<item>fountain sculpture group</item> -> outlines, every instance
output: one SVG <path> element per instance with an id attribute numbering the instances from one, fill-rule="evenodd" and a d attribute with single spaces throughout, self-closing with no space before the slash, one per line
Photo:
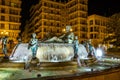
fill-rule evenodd
<path id="1" fill-rule="evenodd" d="M 79 66 L 83 65 L 81 63 L 81 59 L 88 59 L 88 57 L 91 53 L 93 57 L 95 53 L 94 47 L 89 43 L 85 43 L 85 45 L 81 44 L 80 45 L 77 37 L 77 35 L 75 38 L 73 32 L 70 31 L 71 27 L 69 26 L 67 26 L 66 29 L 66 33 L 59 37 L 53 37 L 49 39 L 42 42 L 39 42 L 38 44 L 38 40 L 36 38 L 36 34 L 34 33 L 33 32 L 32 37 L 29 43 L 20 43 L 19 46 L 17 46 L 14 48 L 12 53 L 9 59 L 12 61 L 17 62 L 25 62 L 27 59 L 27 61 L 33 59 L 31 58 L 35 58 L 35 57 L 39 59 L 39 62 L 60 62 L 69 61 L 73 60 L 74 56 L 77 56 L 77 61 Z"/>

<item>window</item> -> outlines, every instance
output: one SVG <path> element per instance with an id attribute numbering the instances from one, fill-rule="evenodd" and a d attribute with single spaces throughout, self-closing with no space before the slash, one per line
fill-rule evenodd
<path id="1" fill-rule="evenodd" d="M 17 17 L 10 16 L 9 19 L 10 22 L 19 22 L 19 18 Z"/>
<path id="2" fill-rule="evenodd" d="M 86 31 L 86 28 L 85 27 L 81 27 L 81 31 Z"/>
<path id="3" fill-rule="evenodd" d="M 99 27 L 94 26 L 94 31 L 97 32 L 99 31 Z"/>
<path id="4" fill-rule="evenodd" d="M 9 24 L 9 29 L 12 30 L 19 30 L 19 25 L 11 24 Z"/>
<path id="5" fill-rule="evenodd" d="M 46 28 L 44 28 L 44 32 L 46 32 Z"/>
<path id="6" fill-rule="evenodd" d="M 59 33 L 59 30 L 57 28 L 57 33 Z"/>
<path id="7" fill-rule="evenodd" d="M 1 8 L 1 13 L 5 13 L 5 8 Z"/>
<path id="8" fill-rule="evenodd" d="M 106 24 L 103 20 L 103 26 L 106 26 Z"/>
<path id="9" fill-rule="evenodd" d="M 90 20 L 90 25 L 93 25 L 93 20 Z"/>
<path id="10" fill-rule="evenodd" d="M 44 3 L 44 7 L 45 6 L 48 4 Z"/>
<path id="11" fill-rule="evenodd" d="M 82 38 L 86 38 L 86 35 L 84 34 L 82 34 Z"/>
<path id="12" fill-rule="evenodd" d="M 12 14 L 18 15 L 20 13 L 16 10 L 10 9 L 9 13 Z"/>
<path id="13" fill-rule="evenodd" d="M 53 23 L 51 21 L 51 26 L 53 26 Z"/>
<path id="14" fill-rule="evenodd" d="M 94 38 L 97 39 L 97 34 L 94 34 Z"/>
<path id="15" fill-rule="evenodd" d="M 93 34 L 90 34 L 90 38 L 93 39 Z"/>
<path id="16" fill-rule="evenodd" d="M 93 32 L 93 27 L 90 27 L 90 32 Z"/>
<path id="17" fill-rule="evenodd" d="M 0 29 L 5 29 L 5 24 L 1 23 L 0 25 Z"/>
<path id="18" fill-rule="evenodd" d="M 1 20 L 4 21 L 5 21 L 5 16 L 1 16 Z"/>
<path id="19" fill-rule="evenodd" d="M 46 25 L 46 22 L 44 22 L 44 25 Z"/>
<path id="20" fill-rule="evenodd" d="M 5 5 L 5 0 L 2 0 L 2 5 Z"/>
<path id="21" fill-rule="evenodd" d="M 14 7 L 14 3 L 11 2 L 11 6 Z"/>
<path id="22" fill-rule="evenodd" d="M 100 25 L 100 20 L 95 20 L 95 25 Z"/>
<path id="23" fill-rule="evenodd" d="M 76 26 L 75 29 L 76 32 L 78 30 Z"/>

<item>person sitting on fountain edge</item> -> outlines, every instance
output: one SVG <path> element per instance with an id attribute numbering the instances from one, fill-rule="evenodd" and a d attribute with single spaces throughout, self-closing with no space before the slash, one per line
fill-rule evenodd
<path id="1" fill-rule="evenodd" d="M 69 43 L 73 43 L 74 39 L 74 33 L 69 30 L 71 30 L 71 26 L 66 26 L 66 33 L 59 37 L 56 37 L 56 36 L 49 39 L 43 42 L 56 42 Z"/>

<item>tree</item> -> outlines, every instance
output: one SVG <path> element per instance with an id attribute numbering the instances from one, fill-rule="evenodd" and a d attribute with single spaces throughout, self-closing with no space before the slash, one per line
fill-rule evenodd
<path id="1" fill-rule="evenodd" d="M 106 38 L 108 39 L 105 40 L 109 40 L 113 42 L 111 43 L 116 46 L 120 46 L 120 13 L 116 13 L 112 15 L 108 21 L 107 25 L 107 29 L 108 35 L 110 33 L 114 34 L 112 35 Z"/>

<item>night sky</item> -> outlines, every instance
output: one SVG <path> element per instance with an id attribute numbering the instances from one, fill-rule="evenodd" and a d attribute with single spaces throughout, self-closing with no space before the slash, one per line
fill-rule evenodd
<path id="1" fill-rule="evenodd" d="M 88 15 L 95 14 L 101 15 L 104 16 L 111 16 L 112 14 L 120 12 L 120 5 L 119 0 L 88 0 Z M 30 18 L 29 17 L 29 9 L 32 4 L 34 4 L 39 3 L 37 1 L 39 0 L 22 0 L 22 4 L 21 7 L 22 5 L 22 10 L 21 14 L 22 16 L 21 20 L 22 24 L 21 27 L 23 27 L 25 23 L 26 19 Z"/>
<path id="2" fill-rule="evenodd" d="M 114 14 L 115 13 L 116 13 L 120 12 L 120 4 L 119 0 L 88 0 L 88 15 L 95 14 L 96 14 L 104 16 L 110 16 Z"/>
<path id="3" fill-rule="evenodd" d="M 21 14 L 22 18 L 21 16 L 21 25 L 20 29 L 23 30 L 23 28 L 25 25 L 26 20 L 29 19 L 29 13 L 30 15 L 29 10 L 31 6 L 31 5 L 35 4 L 39 1 L 37 0 L 22 0 L 22 6 L 21 4 L 22 9 Z"/>

